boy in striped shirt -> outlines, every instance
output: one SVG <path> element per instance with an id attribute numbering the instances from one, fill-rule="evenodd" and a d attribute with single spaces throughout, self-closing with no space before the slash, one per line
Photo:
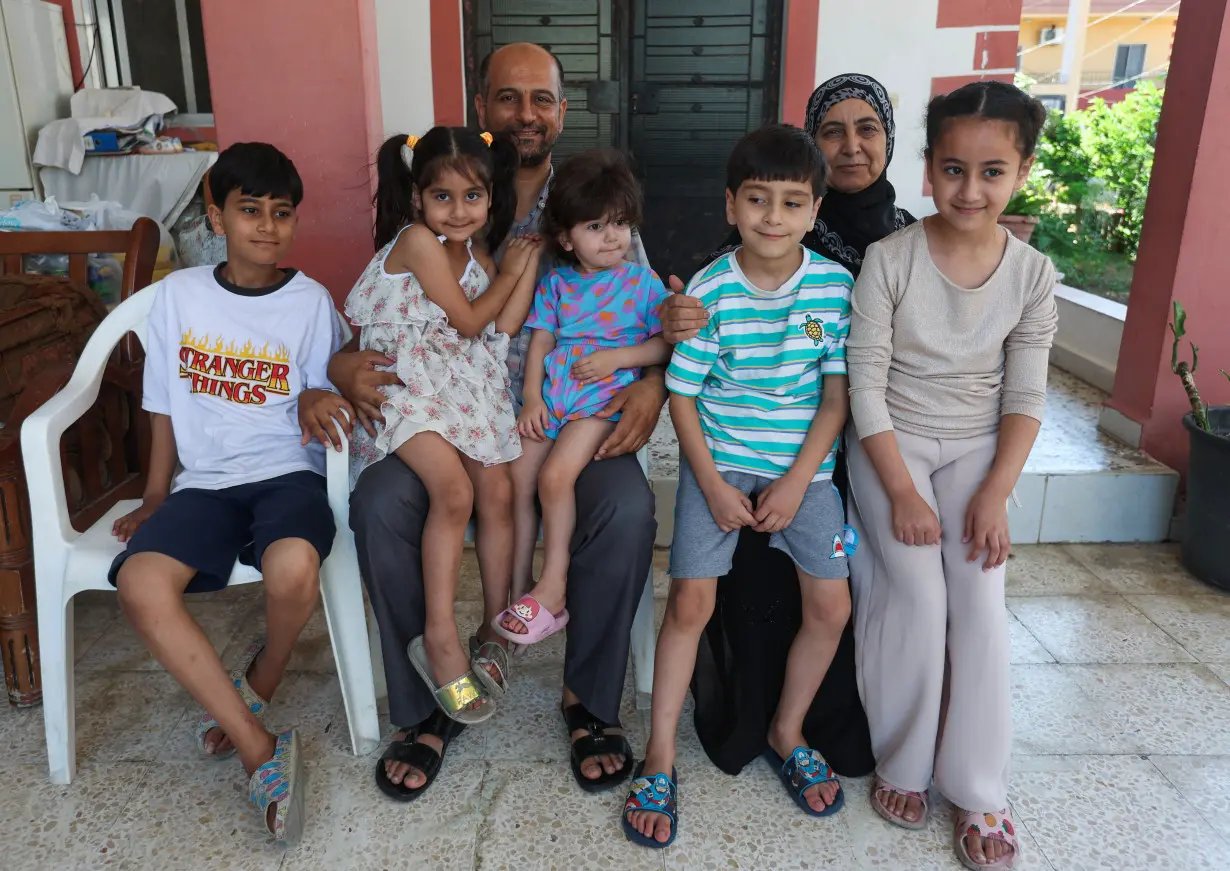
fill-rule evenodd
<path id="1" fill-rule="evenodd" d="M 681 448 L 669 601 L 657 647 L 651 731 L 641 777 L 673 795 L 676 729 L 694 666 L 699 638 L 713 611 L 718 578 L 729 572 L 740 529 L 747 527 L 771 534 L 771 545 L 790 555 L 798 570 L 803 606 L 803 624 L 791 647 L 782 694 L 766 743 L 788 791 L 801 809 L 815 817 L 837 811 L 842 803 L 841 786 L 819 753 L 808 747 L 802 733 L 803 719 L 828 668 L 850 614 L 843 506 L 831 479 L 838 439 L 849 412 L 844 344 L 849 329 L 852 276 L 844 268 L 803 247 L 800 241 L 815 221 L 826 179 L 825 159 L 805 130 L 774 124 L 745 136 L 736 146 L 727 165 L 727 220 L 738 227 L 743 243 L 693 278 L 687 293 L 702 300 L 710 318 L 698 336 L 677 346 L 667 374 L 671 414 Z M 660 805 L 649 809 L 635 781 L 623 818 L 628 836 L 649 846 L 661 846 L 674 836 L 674 816 Z"/>

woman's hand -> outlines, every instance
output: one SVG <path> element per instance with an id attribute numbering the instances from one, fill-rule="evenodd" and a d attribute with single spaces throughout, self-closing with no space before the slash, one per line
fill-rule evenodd
<path id="1" fill-rule="evenodd" d="M 942 529 L 939 519 L 928 503 L 920 496 L 916 489 L 892 501 L 892 516 L 894 536 L 898 541 L 910 546 L 923 546 L 938 545 L 941 540 Z"/>
<path id="2" fill-rule="evenodd" d="M 521 436 L 537 442 L 542 442 L 546 440 L 546 430 L 549 425 L 549 412 L 541 396 L 528 396 L 523 398 L 523 405 L 518 424 L 518 431 Z"/>
<path id="3" fill-rule="evenodd" d="M 1007 497 L 997 489 L 984 484 L 975 494 L 967 507 L 963 542 L 972 545 L 967 557 L 968 562 L 975 562 L 984 549 L 987 553 L 983 567 L 985 572 L 1002 566 L 1007 559 L 1011 550 L 1008 520 Z"/>
<path id="4" fill-rule="evenodd" d="M 359 422 L 371 436 L 376 437 L 375 423 L 384 421 L 380 412 L 385 397 L 379 388 L 401 384 L 399 377 L 393 372 L 379 369 L 395 365 L 395 361 L 377 352 L 368 351 L 340 352 L 334 355 L 328 366 L 328 379 L 353 406 Z"/>
<path id="5" fill-rule="evenodd" d="M 685 295 L 683 282 L 673 275 L 668 278 L 668 287 L 674 292 L 662 303 L 659 314 L 663 329 L 663 336 L 668 343 L 675 345 L 695 337 L 706 324 L 708 320 L 708 313 L 699 299 Z"/>

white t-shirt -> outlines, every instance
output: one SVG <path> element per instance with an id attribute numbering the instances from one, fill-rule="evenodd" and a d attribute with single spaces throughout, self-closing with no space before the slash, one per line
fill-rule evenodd
<path id="1" fill-rule="evenodd" d="M 181 468 L 172 489 L 196 488 L 214 490 L 261 481 L 304 469 L 324 474 L 324 448 L 317 442 L 302 447 L 297 415 L 298 396 L 304 389 L 332 389 L 326 375 L 329 359 L 343 345 L 342 330 L 332 299 L 324 286 L 294 271 L 278 286 L 256 290 L 237 288 L 220 280 L 220 267 L 205 266 L 177 271 L 159 282 L 149 319 L 144 370 L 143 409 L 170 416 Z"/>

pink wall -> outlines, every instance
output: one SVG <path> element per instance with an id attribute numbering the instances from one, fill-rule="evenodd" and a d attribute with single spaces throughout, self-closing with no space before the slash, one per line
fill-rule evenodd
<path id="1" fill-rule="evenodd" d="M 1217 369 L 1230 369 L 1230 292 L 1225 288 L 1230 265 L 1225 206 L 1230 199 L 1230 58 L 1230 0 L 1207 0 L 1184 7 L 1177 27 L 1165 101 L 1158 127 L 1158 139 L 1145 221 L 1110 406 L 1142 425 L 1142 448 L 1168 466 L 1186 472 L 1189 440 L 1179 421 L 1188 408 L 1184 392 L 1170 369 L 1171 337 L 1167 327 L 1174 299 L 1188 310 L 1187 335 L 1201 350 L 1197 382 L 1205 399 L 1212 405 L 1230 404 L 1230 385 Z"/>
<path id="2" fill-rule="evenodd" d="M 306 188 L 292 264 L 328 287 L 336 300 L 343 299 L 372 255 L 370 200 L 374 181 L 370 167 L 381 136 L 378 66 L 373 0 L 209 0 L 201 5 L 216 128 L 220 147 L 239 141 L 269 141 L 293 158 Z"/>

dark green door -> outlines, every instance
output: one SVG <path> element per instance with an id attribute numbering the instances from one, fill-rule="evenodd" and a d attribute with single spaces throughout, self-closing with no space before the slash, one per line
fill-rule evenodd
<path id="1" fill-rule="evenodd" d="M 558 55 L 565 69 L 568 113 L 556 153 L 559 158 L 595 146 L 617 146 L 627 151 L 645 188 L 644 242 L 653 265 L 663 275 L 674 273 L 686 280 L 728 233 L 724 212 L 724 164 L 735 141 L 742 134 L 778 117 L 783 0 L 465 0 L 467 68 L 472 100 L 478 62 L 490 49 L 516 41 L 538 42 Z"/>

